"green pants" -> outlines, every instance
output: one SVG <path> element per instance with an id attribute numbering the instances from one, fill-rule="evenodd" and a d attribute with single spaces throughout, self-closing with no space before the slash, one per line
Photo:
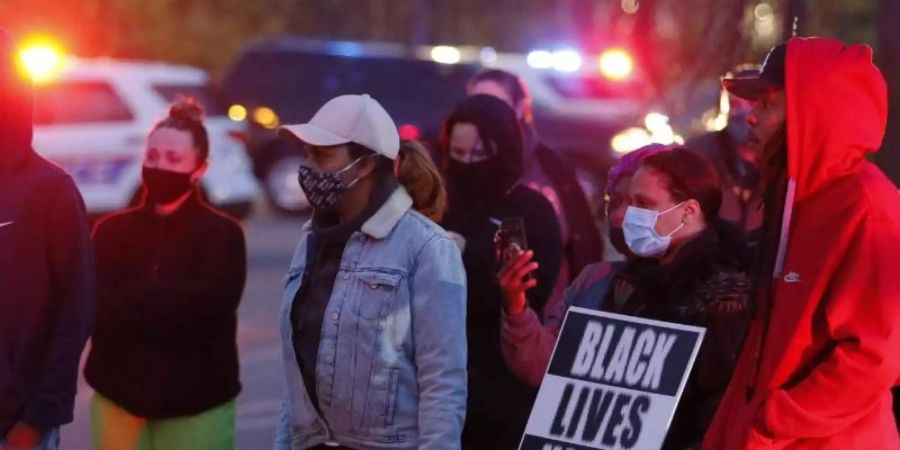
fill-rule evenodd
<path id="1" fill-rule="evenodd" d="M 92 400 L 91 409 L 92 436 L 95 450 L 235 450 L 235 404 L 233 400 L 223 405 L 197 415 L 161 420 L 149 420 L 132 415 L 108 399 L 96 394 Z"/>

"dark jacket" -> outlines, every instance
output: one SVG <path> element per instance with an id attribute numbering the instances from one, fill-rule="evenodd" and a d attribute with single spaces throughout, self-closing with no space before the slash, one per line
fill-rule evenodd
<path id="1" fill-rule="evenodd" d="M 665 448 L 670 449 L 698 448 L 729 382 L 750 321 L 749 280 L 745 273 L 748 260 L 742 235 L 732 224 L 721 221 L 683 246 L 671 262 L 643 271 L 635 281 L 635 302 L 644 306 L 636 315 L 646 318 L 697 326 L 706 328 L 706 334 L 669 430 Z"/>
<path id="2" fill-rule="evenodd" d="M 542 311 L 552 292 L 560 268 L 562 243 L 559 237 L 556 217 L 550 204 L 539 192 L 518 185 L 504 201 L 481 218 L 467 218 L 463 223 L 450 213 L 443 223 L 447 229 L 461 234 L 466 240 L 463 260 L 468 280 L 467 334 L 469 345 L 469 404 L 466 420 L 518 424 L 524 428 L 536 391 L 514 375 L 505 364 L 501 348 L 501 314 L 505 299 L 496 279 L 497 266 L 494 239 L 497 227 L 490 219 L 500 220 L 511 217 L 523 217 L 529 248 L 535 252 L 535 260 L 541 264 L 535 275 L 539 286 L 527 293 L 529 306 L 536 311 Z"/>
<path id="3" fill-rule="evenodd" d="M 72 180 L 64 171 L 35 154 L 30 145 L 32 137 L 30 92 L 26 84 L 17 78 L 12 62 L 13 56 L 11 39 L 0 28 L 0 170 L 0 441 L 16 422 L 23 421 L 43 431 L 72 421 L 79 360 L 92 326 L 94 293 L 94 271 L 88 224 L 83 201 Z"/>
<path id="4" fill-rule="evenodd" d="M 447 180 L 451 203 L 443 224 L 447 230 L 461 234 L 466 241 L 463 259 L 468 279 L 468 302 L 467 333 L 469 345 L 469 394 L 467 422 L 504 424 L 510 429 L 520 429 L 509 434 L 515 434 L 524 429 L 536 391 L 513 375 L 504 362 L 500 341 L 501 311 L 505 300 L 496 279 L 498 267 L 494 238 L 501 220 L 520 216 L 524 221 L 529 248 L 535 252 L 534 260 L 541 264 L 536 274 L 539 286 L 528 293 L 529 305 L 537 311 L 542 311 L 555 286 L 563 254 L 559 224 L 551 204 L 541 193 L 517 184 L 522 175 L 522 137 L 513 111 L 502 101 L 492 97 L 480 95 L 469 98 L 455 110 L 444 126 L 448 133 L 456 122 L 464 122 L 476 125 L 487 148 L 493 148 L 496 152 L 489 160 L 448 172 Z"/>
<path id="5" fill-rule="evenodd" d="M 156 215 L 151 206 L 144 206 L 105 218 L 97 226 L 94 237 L 98 266 L 97 324 L 85 372 L 88 383 L 98 392 L 136 416 L 155 419 L 197 414 L 234 399 L 240 391 L 236 342 L 237 310 L 246 278 L 246 253 L 243 231 L 236 222 L 214 211 L 195 196 L 171 215 L 164 217 Z"/>

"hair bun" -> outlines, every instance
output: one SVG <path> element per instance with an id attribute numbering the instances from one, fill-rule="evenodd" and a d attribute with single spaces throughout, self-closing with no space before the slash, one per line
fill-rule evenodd
<path id="1" fill-rule="evenodd" d="M 204 118 L 204 108 L 194 97 L 186 97 L 180 99 L 171 105 L 169 111 L 169 116 L 176 119 L 198 122 L 202 122 Z"/>

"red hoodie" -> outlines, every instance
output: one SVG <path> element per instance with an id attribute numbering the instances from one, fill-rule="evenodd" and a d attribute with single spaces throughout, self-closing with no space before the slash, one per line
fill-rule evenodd
<path id="1" fill-rule="evenodd" d="M 789 185 L 771 302 L 754 320 L 734 376 L 705 439 L 705 450 L 784 449 L 860 450 L 900 449 L 900 441 L 891 408 L 891 388 L 900 378 L 900 195 L 894 185 L 864 157 L 879 148 L 885 130 L 887 111 L 885 82 L 872 61 L 872 49 L 862 45 L 846 46 L 835 40 L 791 38 L 786 48 L 786 87 Z"/>

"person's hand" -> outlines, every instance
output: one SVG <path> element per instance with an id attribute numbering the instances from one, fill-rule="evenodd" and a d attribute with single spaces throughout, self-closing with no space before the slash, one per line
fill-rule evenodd
<path id="1" fill-rule="evenodd" d="M 534 255 L 533 251 L 528 250 L 511 259 L 499 272 L 498 277 L 499 284 L 506 297 L 506 310 L 509 315 L 516 315 L 522 313 L 527 306 L 526 291 L 537 286 L 538 282 L 534 277 L 527 277 L 539 268 L 539 264 L 532 261 Z"/>
<path id="2" fill-rule="evenodd" d="M 42 434 L 40 432 L 24 422 L 19 422 L 12 428 L 6 436 L 5 441 L 6 448 L 11 449 L 35 449 L 41 445 L 43 438 Z"/>

